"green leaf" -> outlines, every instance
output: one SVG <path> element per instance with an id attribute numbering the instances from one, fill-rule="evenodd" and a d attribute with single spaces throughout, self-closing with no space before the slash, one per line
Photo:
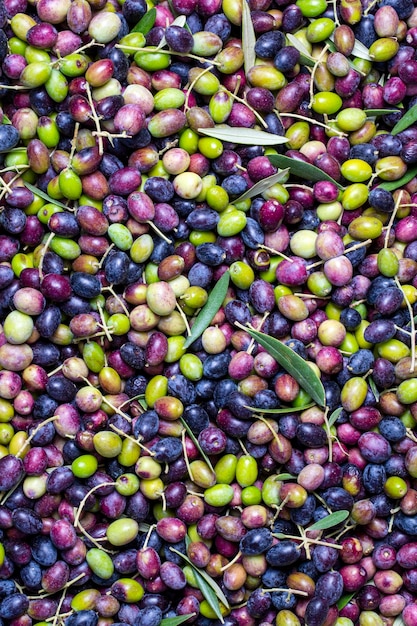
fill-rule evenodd
<path id="1" fill-rule="evenodd" d="M 340 510 L 342 511 L 337 511 L 316 522 L 306 529 L 307 531 L 314 530 L 324 530 L 336 526 L 347 519 L 350 513 L 346 510 Z"/>
<path id="2" fill-rule="evenodd" d="M 213 590 L 207 583 L 201 575 L 201 571 L 195 569 L 194 572 L 197 584 L 199 588 L 205 599 L 213 611 L 221 622 L 223 623 L 224 621 L 221 611 L 218 599 L 216 594 Z"/>
<path id="3" fill-rule="evenodd" d="M 375 382 L 371 376 L 368 378 L 369 386 L 376 399 L 376 401 L 380 401 L 379 400 L 380 395 L 375 383 Z"/>
<path id="4" fill-rule="evenodd" d="M 276 480 L 286 480 L 295 479 L 296 477 L 291 474 L 287 473 L 281 473 L 283 474 L 279 474 L 276 476 Z"/>
<path id="5" fill-rule="evenodd" d="M 405 626 L 405 623 L 401 615 L 400 615 L 398 616 L 397 616 L 393 623 L 393 626 Z"/>
<path id="6" fill-rule="evenodd" d="M 346 606 L 354 596 L 355 596 L 356 592 L 352 592 L 354 593 L 345 594 L 342 596 L 336 604 L 337 608 L 340 610 Z"/>
<path id="7" fill-rule="evenodd" d="M 309 51 L 306 47 L 302 41 L 292 34 L 288 33 L 286 37 L 290 45 L 295 48 L 300 52 L 300 60 L 303 65 L 307 65 L 311 67 L 314 67 L 316 63 L 315 59 L 312 57 Z"/>
<path id="8" fill-rule="evenodd" d="M 284 169 L 256 183 L 239 197 L 235 200 L 233 200 L 233 205 L 243 200 L 254 197 L 263 193 L 269 189 L 273 184 L 284 182 L 288 179 L 287 175 L 289 172 L 289 168 Z"/>
<path id="9" fill-rule="evenodd" d="M 393 113 L 397 111 L 397 109 L 365 109 L 365 112 L 367 116 L 376 116 L 387 115 Z"/>
<path id="10" fill-rule="evenodd" d="M 351 54 L 359 58 L 372 61 L 373 60 L 369 54 L 369 52 L 368 48 L 358 40 L 356 40 Z"/>
<path id="11" fill-rule="evenodd" d="M 244 327 L 240 325 L 244 330 L 266 349 L 269 354 L 290 374 L 311 397 L 316 403 L 323 407 L 325 406 L 325 391 L 321 381 L 307 363 L 297 353 L 277 339 L 254 329 Z"/>
<path id="12" fill-rule="evenodd" d="M 36 195 L 42 198 L 48 202 L 67 210 L 68 210 L 68 206 L 62 203 L 57 200 L 53 199 L 44 192 L 33 185 L 25 181 L 24 182 L 25 186 L 30 190 Z"/>
<path id="13" fill-rule="evenodd" d="M 242 0 L 242 46 L 244 57 L 244 65 L 245 73 L 247 74 L 251 68 L 255 65 L 256 57 L 255 49 L 256 39 L 249 5 L 247 0 Z"/>
<path id="14" fill-rule="evenodd" d="M 224 141 L 237 144 L 252 145 L 258 145 L 263 146 L 267 145 L 272 146 L 289 142 L 287 138 L 270 133 L 249 128 L 242 128 L 236 129 L 225 124 L 223 125 L 219 125 L 212 128 L 199 128 L 198 133 Z"/>
<path id="15" fill-rule="evenodd" d="M 391 131 L 391 135 L 396 135 L 406 129 L 417 121 L 417 105 L 415 105 L 409 109 L 397 123 Z"/>
<path id="16" fill-rule="evenodd" d="M 268 158 L 273 165 L 280 168 L 289 168 L 292 174 L 301 178 L 307 179 L 315 182 L 325 180 L 332 182 L 341 190 L 343 190 L 343 186 L 341 185 L 326 173 L 320 169 L 310 164 L 282 155 L 269 155 Z"/>
<path id="17" fill-rule="evenodd" d="M 183 615 L 170 618 L 166 618 L 164 619 L 160 622 L 160 626 L 177 626 L 188 620 L 190 618 L 196 615 L 195 613 L 190 613 L 192 614 Z"/>
<path id="18" fill-rule="evenodd" d="M 204 452 L 201 447 L 197 439 L 189 426 L 185 420 L 181 417 L 180 420 L 188 434 L 190 438 L 206 462 L 210 470 L 214 472 L 214 469 L 211 462 L 209 458 Z"/>
<path id="19" fill-rule="evenodd" d="M 227 293 L 230 277 L 229 271 L 226 271 L 215 285 L 210 294 L 206 303 L 197 316 L 191 330 L 191 333 L 185 342 L 184 347 L 187 348 L 207 329 L 211 321 L 220 308 Z"/>
<path id="20" fill-rule="evenodd" d="M 326 40 L 326 43 L 331 51 L 334 52 L 338 52 L 338 51 L 333 41 L 330 38 Z M 348 63 L 351 68 L 362 75 L 363 76 L 365 76 L 365 74 L 359 70 L 358 69 L 353 62 L 348 57 L 347 59 Z"/>
<path id="21" fill-rule="evenodd" d="M 409 169 L 405 175 L 401 178 L 397 180 L 393 181 L 388 181 L 378 185 L 378 188 L 381 188 L 387 191 L 393 191 L 405 185 L 412 179 L 417 175 L 417 166 Z"/>
<path id="22" fill-rule="evenodd" d="M 2 124 L 11 124 L 11 121 L 4 113 L 2 119 Z"/>
<path id="23" fill-rule="evenodd" d="M 131 31 L 132 33 L 139 32 L 145 35 L 151 30 L 155 23 L 156 17 L 156 8 L 151 8 L 139 21 L 133 28 Z"/>
<path id="24" fill-rule="evenodd" d="M 328 419 L 328 424 L 330 428 L 335 422 L 336 422 L 340 415 L 343 410 L 343 407 L 339 407 L 339 408 L 332 412 L 332 413 Z"/>
<path id="25" fill-rule="evenodd" d="M 246 406 L 245 408 L 249 408 L 252 412 L 256 413 L 275 414 L 286 414 L 303 411 L 316 405 L 313 403 L 309 404 L 301 407 L 284 407 L 273 409 L 262 409 L 264 408 Z"/>

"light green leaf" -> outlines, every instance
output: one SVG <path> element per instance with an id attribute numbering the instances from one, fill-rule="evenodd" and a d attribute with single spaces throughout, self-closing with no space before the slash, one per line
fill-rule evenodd
<path id="1" fill-rule="evenodd" d="M 379 401 L 380 394 L 376 386 L 375 382 L 372 377 L 371 375 L 368 379 L 369 386 L 371 390 L 374 395 L 377 402 Z"/>
<path id="2" fill-rule="evenodd" d="M 367 116 L 373 116 L 371 117 L 377 116 L 386 115 L 397 112 L 396 111 L 396 109 L 365 109 L 365 112 Z"/>
<path id="3" fill-rule="evenodd" d="M 256 39 L 255 33 L 252 21 L 250 8 L 247 0 L 242 0 L 242 47 L 244 55 L 244 65 L 245 73 L 247 74 L 251 68 L 255 65 L 256 57 L 255 49 Z"/>
<path id="4" fill-rule="evenodd" d="M 397 123 L 391 131 L 391 135 L 396 135 L 406 129 L 417 121 L 417 105 L 415 105 L 409 109 Z"/>
<path id="5" fill-rule="evenodd" d="M 68 210 L 68 206 L 52 198 L 46 194 L 46 193 L 39 189 L 35 186 L 25 181 L 24 182 L 25 186 L 30 190 L 36 195 L 44 199 L 45 200 L 49 203 L 53 204 L 62 208 Z"/>
<path id="6" fill-rule="evenodd" d="M 307 363 L 297 353 L 277 339 L 254 329 L 238 325 L 243 329 L 259 343 L 300 385 L 310 396 L 316 403 L 323 407 L 325 406 L 325 391 L 321 381 Z"/>
<path id="7" fill-rule="evenodd" d="M 343 407 L 339 407 L 334 411 L 332 413 L 328 419 L 328 423 L 329 427 L 330 427 L 336 422 L 343 410 Z"/>
<path id="8" fill-rule="evenodd" d="M 295 479 L 296 477 L 291 474 L 287 473 L 281 473 L 283 474 L 279 474 L 276 476 L 276 480 L 286 480 Z"/>
<path id="9" fill-rule="evenodd" d="M 413 166 L 415 167 L 409 169 L 405 175 L 399 179 L 394 181 L 387 181 L 377 186 L 381 188 L 387 191 L 393 191 L 405 185 L 417 175 L 417 166 Z"/>
<path id="10" fill-rule="evenodd" d="M 194 570 L 195 577 L 199 588 L 205 599 L 210 606 L 213 611 L 217 616 L 219 620 L 223 623 L 224 621 L 218 599 L 215 592 L 213 590 L 207 583 L 201 575 L 201 571 Z"/>
<path id="11" fill-rule="evenodd" d="M 315 60 L 311 55 L 309 51 L 306 47 L 302 41 L 292 34 L 288 33 L 286 37 L 291 46 L 297 49 L 300 53 L 300 61 L 305 65 L 312 67 L 316 64 Z"/>
<path id="12" fill-rule="evenodd" d="M 373 60 L 369 54 L 369 52 L 367 48 L 359 40 L 355 40 L 355 43 L 351 54 L 356 57 L 366 60 L 372 61 Z M 334 40 L 334 34 L 333 34 L 328 38 L 333 42 Z"/>
<path id="13" fill-rule="evenodd" d="M 197 439 L 189 426 L 185 420 L 181 417 L 180 420 L 188 434 L 190 438 L 206 462 L 210 470 L 214 472 L 214 469 L 211 462 L 209 458 L 204 452 L 201 447 Z"/>
<path id="14" fill-rule="evenodd" d="M 233 200 L 233 204 L 236 204 L 244 200 L 260 195 L 269 189 L 273 184 L 284 182 L 288 179 L 287 175 L 289 172 L 289 168 L 284 169 L 256 183 L 239 197 L 235 200 Z"/>
<path id="15" fill-rule="evenodd" d="M 192 614 L 183 615 L 170 618 L 166 618 L 164 619 L 160 622 L 160 626 L 177 626 L 188 620 L 190 618 L 196 615 L 195 613 L 190 613 Z"/>
<path id="16" fill-rule="evenodd" d="M 332 182 L 341 190 L 343 190 L 343 186 L 323 171 L 315 166 L 283 155 L 269 155 L 268 158 L 274 166 L 282 168 L 289 168 L 292 174 L 301 178 L 313 181 L 315 182 L 325 180 Z"/>
<path id="17" fill-rule="evenodd" d="M 224 141 L 239 144 L 249 145 L 272 146 L 280 144 L 287 143 L 288 139 L 284 137 L 262 131 L 249 128 L 244 128 L 240 127 L 239 129 L 225 125 L 219 125 L 212 128 L 199 128 L 198 133 Z"/>
<path id="18" fill-rule="evenodd" d="M 4 113 L 2 119 L 2 124 L 11 124 L 11 121 Z"/>
<path id="19" fill-rule="evenodd" d="M 342 596 L 336 604 L 337 608 L 340 610 L 346 606 L 354 596 L 355 596 L 356 592 L 352 592 L 354 593 L 345 594 Z"/>
<path id="20" fill-rule="evenodd" d="M 172 22 L 171 26 L 175 26 L 184 27 L 186 24 L 186 16 L 182 15 L 176 17 L 174 21 Z M 167 43 L 164 35 L 161 40 L 156 49 L 157 50 L 159 50 L 168 44 Z"/>
<path id="21" fill-rule="evenodd" d="M 151 8 L 139 21 L 131 31 L 132 33 L 139 32 L 145 35 L 151 30 L 155 23 L 156 15 L 156 8 Z"/>
<path id="22" fill-rule="evenodd" d="M 347 519 L 350 513 L 346 510 L 340 510 L 342 511 L 337 511 L 316 522 L 309 527 L 308 527 L 307 531 L 314 530 L 324 530 L 336 526 Z"/>
<path id="23" fill-rule="evenodd" d="M 208 327 L 211 321 L 220 308 L 227 293 L 230 279 L 230 275 L 229 271 L 226 271 L 215 285 L 210 294 L 206 303 L 197 316 L 192 327 L 191 332 L 184 344 L 185 348 L 189 347 Z"/>
<path id="24" fill-rule="evenodd" d="M 288 414 L 296 412 L 300 412 L 312 407 L 316 405 L 314 402 L 307 405 L 300 407 L 283 407 L 274 409 L 254 407 L 247 406 L 244 408 L 249 408 L 252 412 L 256 413 L 275 414 Z"/>

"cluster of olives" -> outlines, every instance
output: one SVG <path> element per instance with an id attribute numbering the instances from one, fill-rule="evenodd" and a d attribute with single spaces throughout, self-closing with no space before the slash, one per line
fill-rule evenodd
<path id="1" fill-rule="evenodd" d="M 417 166 L 417 11 L 412 0 L 249 0 L 171 0 L 155 4 L 141 0 L 5 0 L 0 5 L 0 492 L 0 626 L 175 626 L 181 623 L 203 626 L 417 626 Z M 320 379 L 326 402 L 315 403 L 308 377 L 252 338 L 253 328 L 280 342 L 309 364 L 312 380 Z"/>

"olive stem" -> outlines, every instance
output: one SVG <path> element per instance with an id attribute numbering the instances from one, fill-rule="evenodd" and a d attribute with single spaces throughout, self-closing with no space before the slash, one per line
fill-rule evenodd
<path id="1" fill-rule="evenodd" d="M 287 592 L 290 594 L 306 596 L 310 595 L 307 592 L 290 588 L 274 588 L 276 587 L 270 589 L 266 588 L 261 590 L 266 593 L 275 592 Z"/>
<path id="2" fill-rule="evenodd" d="M 188 104 L 189 98 L 192 90 L 195 85 L 202 76 L 212 70 L 214 66 L 210 65 L 201 72 L 189 85 L 187 90 L 186 97 L 184 105 L 184 110 L 187 110 L 186 111 L 190 108 Z"/>
<path id="3" fill-rule="evenodd" d="M 2 499 L 1 501 L 0 499 L 0 504 L 3 505 L 7 500 L 15 491 L 23 481 L 24 480 L 24 476 L 22 476 L 22 477 L 10 490 L 5 493 Z"/>
<path id="4" fill-rule="evenodd" d="M 245 105 L 257 118 L 261 124 L 264 128 L 267 128 L 267 124 L 260 114 L 247 103 L 246 99 L 243 99 L 238 96 L 234 93 L 226 89 L 222 89 L 224 91 L 237 101 Z"/>
<path id="5" fill-rule="evenodd" d="M 29 88 L 24 86 L 14 85 L 15 86 L 10 85 L 6 85 L 0 84 L 0 89 L 19 90 L 28 90 Z"/>
<path id="6" fill-rule="evenodd" d="M 246 456 L 250 456 L 242 441 L 240 440 L 242 439 L 238 439 L 239 444 L 241 447 L 243 451 Z"/>
<path id="7" fill-rule="evenodd" d="M 266 311 L 261 320 L 258 328 L 256 330 L 261 331 L 264 324 L 266 320 L 270 313 L 269 311 Z M 251 354 L 255 344 L 255 339 L 253 338 L 252 337 L 249 345 L 246 351 L 247 354 Z"/>
<path id="8" fill-rule="evenodd" d="M 152 457 L 156 454 L 153 452 L 148 448 L 142 444 L 136 439 L 125 433 L 120 429 L 113 424 L 110 424 L 109 427 L 120 435 L 123 436 L 139 446 L 141 448 L 146 451 L 148 455 Z"/>
<path id="9" fill-rule="evenodd" d="M 207 63 L 207 59 L 190 53 L 183 53 L 177 52 L 170 50 L 166 50 L 146 47 L 142 48 L 131 46 L 116 44 L 114 48 L 119 48 L 131 51 L 137 53 L 159 53 L 173 55 L 177 55 L 183 57 L 194 59 L 203 63 Z M 210 63 L 217 66 L 221 66 L 221 63 L 212 59 L 211 58 Z"/>
<path id="10" fill-rule="evenodd" d="M 377 4 L 379 0 L 372 0 L 372 1 L 364 11 L 363 15 L 366 16 L 368 15 L 369 11 L 373 8 L 375 4 Z"/>
<path id="11" fill-rule="evenodd" d="M 103 396 L 102 398 L 103 402 L 109 406 L 115 413 L 120 415 L 130 422 L 132 421 L 132 418 L 114 405 Z M 89 386 L 95 388 L 88 379 L 84 377 L 80 377 Z"/>
<path id="12" fill-rule="evenodd" d="M 414 434 L 411 428 L 407 428 L 406 431 L 407 431 L 406 434 L 407 437 L 416 443 L 417 443 L 417 439 Z"/>
<path id="13" fill-rule="evenodd" d="M 97 306 L 99 312 L 100 318 L 102 322 L 101 326 L 103 329 L 109 342 L 113 342 L 113 338 L 110 333 L 105 321 L 104 314 L 102 307 L 98 303 Z"/>
<path id="14" fill-rule="evenodd" d="M 53 421 L 59 418 L 61 416 L 57 415 L 54 415 L 44 420 L 39 424 L 37 426 L 32 432 L 28 438 L 27 438 L 22 446 L 19 450 L 15 455 L 18 459 L 20 456 L 25 450 L 25 449 L 30 443 L 42 427 L 48 423 Z"/>
<path id="15" fill-rule="evenodd" d="M 258 416 L 258 419 L 263 422 L 270 431 L 272 434 L 277 444 L 278 449 L 281 453 L 283 450 L 283 445 L 279 438 L 278 433 L 278 432 L 274 430 L 272 426 L 267 419 L 262 416 Z M 276 424 L 275 420 L 270 420 L 272 421 Z"/>
<path id="16" fill-rule="evenodd" d="M 61 365 L 56 368 L 50 372 L 48 373 L 48 377 L 55 375 L 58 372 L 64 367 L 62 363 Z"/>
<path id="17" fill-rule="evenodd" d="M 69 163 L 71 163 L 73 157 L 76 150 L 76 143 L 78 135 L 80 123 L 76 122 L 75 124 L 73 137 L 71 141 L 71 151 L 69 157 Z"/>
<path id="18" fill-rule="evenodd" d="M 184 453 L 184 459 L 187 469 L 189 475 L 192 482 L 194 482 L 194 478 L 191 469 L 188 457 L 186 450 L 186 446 L 185 439 L 186 432 L 184 429 L 181 434 L 181 441 Z"/>
<path id="19" fill-rule="evenodd" d="M 151 524 L 147 532 L 147 534 L 145 538 L 144 544 L 142 547 L 143 551 L 144 550 L 146 549 L 152 532 L 155 527 L 156 529 L 156 525 L 155 524 Z"/>
<path id="20" fill-rule="evenodd" d="M 91 90 L 89 83 L 86 80 L 85 86 L 87 98 L 91 109 L 91 117 L 96 127 L 97 134 L 98 140 L 99 154 L 103 156 L 104 150 L 103 138 L 101 133 L 102 131 L 99 118 L 97 115 L 92 97 Z"/>
<path id="21" fill-rule="evenodd" d="M 315 492 L 314 493 L 314 494 L 319 501 L 321 502 L 328 512 L 330 514 L 333 512 L 328 506 L 324 499 Z"/>
<path id="22" fill-rule="evenodd" d="M 308 106 L 309 109 L 313 108 L 312 107 L 314 96 L 314 82 L 315 74 L 319 65 L 320 64 L 322 59 L 325 55 L 329 48 L 329 44 L 326 44 L 321 51 L 313 67 L 310 79 L 310 86 L 309 90 L 310 96 L 310 100 Z"/>
<path id="23" fill-rule="evenodd" d="M 43 266 L 44 258 L 51 242 L 55 235 L 55 233 L 51 232 L 48 237 L 46 241 L 43 245 L 42 253 L 41 253 L 38 267 L 39 273 L 41 280 L 42 280 L 44 276 L 43 273 Z"/>
<path id="24" fill-rule="evenodd" d="M 101 269 L 105 260 L 110 252 L 115 246 L 115 245 L 113 242 L 107 249 L 106 251 L 99 262 L 98 269 Z M 101 289 L 106 289 L 104 288 L 103 288 Z"/>
<path id="25" fill-rule="evenodd" d="M 345 248 L 344 253 L 348 253 L 352 251 L 354 251 L 368 245 L 372 243 L 372 239 L 367 239 L 349 248 Z"/>
<path id="26" fill-rule="evenodd" d="M 11 171 L 24 170 L 30 169 L 30 165 L 24 164 L 15 164 L 17 165 L 10 166 L 0 170 L 0 174 L 7 173 L 5 172 Z M 3 183 L 5 182 L 3 181 L 2 181 Z"/>
<path id="27" fill-rule="evenodd" d="M 330 547 L 341 550 L 344 548 L 340 545 L 336 544 L 325 541 L 318 539 L 314 539 L 306 536 L 305 540 L 301 536 L 285 535 L 287 539 L 297 540 L 303 543 L 304 541 L 308 541 L 309 543 L 313 543 L 318 545 L 322 545 L 328 547 Z M 275 538 L 277 535 L 273 533 L 272 534 Z M 308 531 L 308 527 L 306 530 Z"/>
<path id="28" fill-rule="evenodd" d="M 328 419 L 329 407 L 326 407 L 324 414 L 324 422 L 328 441 L 329 459 L 330 464 L 333 460 L 332 436 L 331 434 L 330 425 Z"/>
<path id="29" fill-rule="evenodd" d="M 240 559 L 242 555 L 241 551 L 238 551 L 238 552 L 234 558 L 231 561 L 221 568 L 220 567 L 220 572 L 223 572 L 230 568 L 233 565 Z"/>
<path id="30" fill-rule="evenodd" d="M 126 306 L 123 301 L 120 297 L 114 290 L 112 286 L 111 284 L 110 286 L 102 288 L 108 290 L 118 301 L 123 309 L 127 317 L 129 317 L 129 312 Z"/>
<path id="31" fill-rule="evenodd" d="M 187 333 L 189 337 L 191 334 L 191 328 L 190 328 L 188 320 L 184 312 L 181 308 L 178 302 L 176 302 L 176 307 L 178 310 L 180 315 L 183 320 L 186 327 Z"/>
<path id="32" fill-rule="evenodd" d="M 80 522 L 80 517 L 83 511 L 83 509 L 90 495 L 100 488 L 108 486 L 114 486 L 117 484 L 114 482 L 105 482 L 94 486 L 89 490 L 81 501 L 75 515 L 74 520 L 74 526 L 78 526 Z"/>
<path id="33" fill-rule="evenodd" d="M 151 221 L 149 219 L 146 223 L 153 228 L 156 233 L 169 244 L 170 244 L 173 242 Z"/>
<path id="34" fill-rule="evenodd" d="M 338 136 L 343 137 L 348 136 L 346 132 L 339 131 L 326 124 L 315 119 L 312 119 L 305 116 L 292 113 L 279 113 L 279 116 L 284 117 L 292 117 L 306 121 L 310 123 L 312 122 L 316 125 L 322 126 Z"/>
<path id="35" fill-rule="evenodd" d="M 415 323 L 412 305 L 409 300 L 406 293 L 403 289 L 399 281 L 397 276 L 395 276 L 394 279 L 396 283 L 398 288 L 402 291 L 405 302 L 410 315 L 411 335 L 411 351 L 410 372 L 412 373 L 414 369 L 414 365 L 416 356 L 416 340 L 415 342 L 416 332 Z"/>
<path id="36" fill-rule="evenodd" d="M 398 211 L 400 204 L 403 191 L 401 189 L 399 194 L 389 221 L 387 225 L 386 230 L 384 244 L 384 249 L 388 248 L 390 232 L 394 222 L 394 220 Z"/>
<path id="37" fill-rule="evenodd" d="M 282 252 L 278 251 L 263 244 L 259 244 L 258 247 L 261 249 L 265 250 L 274 254 L 282 256 L 284 259 L 292 263 L 294 262 L 294 259 L 292 259 L 286 255 Z"/>

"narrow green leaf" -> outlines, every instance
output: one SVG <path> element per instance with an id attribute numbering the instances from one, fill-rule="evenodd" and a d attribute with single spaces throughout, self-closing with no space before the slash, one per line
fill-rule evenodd
<path id="1" fill-rule="evenodd" d="M 244 330 L 266 349 L 271 356 L 290 374 L 311 397 L 315 402 L 321 406 L 325 406 L 325 391 L 321 381 L 307 363 L 295 352 L 276 338 L 267 335 L 259 331 L 241 326 Z"/>
<path id="2" fill-rule="evenodd" d="M 359 58 L 372 61 L 372 59 L 370 55 L 368 50 L 364 44 L 358 40 L 356 40 L 351 54 Z"/>
<path id="3" fill-rule="evenodd" d="M 273 537 L 280 539 L 287 539 L 287 534 L 283 533 L 273 533 Z M 300 540 L 302 539 L 300 535 Z"/>
<path id="4" fill-rule="evenodd" d="M 227 293 L 230 277 L 229 271 L 226 271 L 214 287 L 211 292 L 206 303 L 197 316 L 191 330 L 191 333 L 185 342 L 184 347 L 187 348 L 207 329 L 211 321 L 220 308 Z"/>
<path id="5" fill-rule="evenodd" d="M 214 469 L 211 462 L 209 458 L 204 452 L 201 447 L 197 439 L 189 426 L 185 420 L 181 417 L 180 420 L 188 434 L 190 438 L 206 462 L 210 470 L 214 472 Z"/>
<path id="6" fill-rule="evenodd" d="M 227 608 L 229 608 L 229 603 L 226 597 L 221 589 L 215 581 L 203 570 L 194 565 L 190 559 L 184 554 L 173 548 L 169 548 L 176 553 L 192 567 L 195 573 L 200 575 L 211 588 L 212 590 L 224 605 Z M 186 546 L 188 547 L 190 541 L 186 539 Z"/>
<path id="7" fill-rule="evenodd" d="M 245 74 L 247 74 L 251 68 L 255 65 L 256 57 L 255 49 L 256 39 L 249 5 L 247 0 L 242 0 L 242 46 L 244 57 L 244 64 Z"/>
<path id="8" fill-rule="evenodd" d="M 393 626 L 405 626 L 405 623 L 401 615 L 400 615 L 398 616 L 397 616 L 393 623 Z"/>
<path id="9" fill-rule="evenodd" d="M 24 182 L 25 186 L 30 190 L 36 195 L 42 198 L 48 202 L 65 209 L 68 210 L 68 206 L 52 198 L 46 194 L 46 193 L 39 189 L 35 186 L 25 181 Z"/>
<path id="10" fill-rule="evenodd" d="M 249 128 L 242 128 L 236 129 L 225 124 L 223 125 L 219 125 L 212 128 L 199 128 L 198 133 L 224 141 L 238 144 L 251 145 L 267 145 L 272 146 L 280 144 L 287 143 L 288 139 L 284 137 L 262 131 Z"/>
<path id="11" fill-rule="evenodd" d="M 352 592 L 354 593 L 345 594 L 342 596 L 336 604 L 337 608 L 340 610 L 346 606 L 354 596 L 355 596 L 356 592 Z"/>
<path id="12" fill-rule="evenodd" d="M 365 112 L 367 116 L 376 116 L 387 115 L 396 112 L 396 109 L 365 109 Z"/>
<path id="13" fill-rule="evenodd" d="M 166 618 L 164 619 L 160 622 L 160 626 L 177 626 L 188 620 L 190 618 L 195 616 L 197 614 L 193 613 L 190 613 L 192 614 L 183 615 L 170 618 Z"/>
<path id="14" fill-rule="evenodd" d="M 379 401 L 380 394 L 376 386 L 375 382 L 372 377 L 371 375 L 368 379 L 369 386 L 371 390 L 375 397 L 376 401 Z"/>
<path id="15" fill-rule="evenodd" d="M 182 15 L 176 17 L 174 21 L 172 22 L 171 26 L 176 26 L 185 27 L 186 23 L 186 16 Z M 167 45 L 167 44 L 166 40 L 164 35 L 161 40 L 156 49 L 157 51 L 161 49 L 165 46 Z"/>
<path id="16" fill-rule="evenodd" d="M 340 190 L 343 190 L 343 186 L 322 170 L 310 164 L 282 155 L 269 155 L 268 158 L 273 165 L 277 167 L 290 169 L 291 173 L 301 178 L 310 180 L 315 182 L 325 180 L 333 182 Z"/>
<path id="17" fill-rule="evenodd" d="M 331 51 L 333 52 L 337 52 L 338 51 L 333 41 L 330 38 L 326 40 L 326 43 Z M 353 62 L 353 61 L 348 58 L 346 60 L 351 68 L 362 75 L 363 76 L 365 76 L 365 74 L 359 70 L 358 69 Z"/>
<path id="18" fill-rule="evenodd" d="M 155 23 L 156 17 L 156 8 L 151 8 L 139 21 L 133 28 L 131 31 L 132 33 L 139 32 L 145 35 L 151 30 Z"/>
<path id="19" fill-rule="evenodd" d="M 256 183 L 239 197 L 235 200 L 233 200 L 233 205 L 243 200 L 254 197 L 263 193 L 269 189 L 273 185 L 277 183 L 285 182 L 287 179 L 287 175 L 289 172 L 289 168 L 284 169 Z"/>
<path id="20" fill-rule="evenodd" d="M 387 191 L 393 191 L 405 185 L 412 179 L 417 175 L 417 166 L 409 169 L 405 175 L 401 178 L 397 180 L 393 181 L 387 181 L 377 186 Z"/>
<path id="21" fill-rule="evenodd" d="M 307 530 L 323 530 L 331 528 L 337 525 L 346 520 L 349 516 L 349 511 L 345 510 L 340 510 L 342 511 L 337 511 L 316 522 L 310 526 Z"/>
<path id="22" fill-rule="evenodd" d="M 140 398 L 138 401 L 141 407 L 145 410 L 149 409 L 148 408 L 148 406 L 145 400 L 143 399 L 145 398 Z"/>
<path id="23" fill-rule="evenodd" d="M 295 48 L 299 51 L 302 58 L 300 59 L 305 65 L 305 60 L 308 61 L 307 65 L 314 66 L 316 62 L 314 58 L 311 55 L 309 51 L 302 41 L 292 34 L 288 33 L 286 37 L 290 45 Z"/>
<path id="24" fill-rule="evenodd" d="M 340 415 L 343 410 L 343 407 L 339 407 L 339 408 L 332 412 L 332 413 L 328 419 L 328 424 L 330 428 L 335 422 L 336 422 Z"/>
<path id="25" fill-rule="evenodd" d="M 409 109 L 397 123 L 391 131 L 391 135 L 396 135 L 406 129 L 417 121 L 417 105 L 415 105 Z"/>
<path id="26" fill-rule="evenodd" d="M 215 592 L 213 590 L 207 583 L 201 575 L 201 573 L 195 569 L 194 572 L 196 580 L 200 590 L 204 597 L 207 602 L 220 621 L 223 623 L 224 621 L 221 611 L 218 599 Z"/>
<path id="27" fill-rule="evenodd" d="M 293 475 L 288 473 L 283 473 L 276 476 L 276 480 L 288 480 L 297 478 Z"/>
<path id="28" fill-rule="evenodd" d="M 2 119 L 2 124 L 11 124 L 11 121 L 4 113 Z"/>
<path id="29" fill-rule="evenodd" d="M 300 407 L 284 407 L 273 409 L 267 409 L 255 407 L 251 407 L 247 406 L 244 408 L 249 408 L 252 412 L 256 413 L 275 414 L 288 414 L 296 412 L 300 412 L 312 407 L 316 405 L 314 402 L 307 405 Z"/>

